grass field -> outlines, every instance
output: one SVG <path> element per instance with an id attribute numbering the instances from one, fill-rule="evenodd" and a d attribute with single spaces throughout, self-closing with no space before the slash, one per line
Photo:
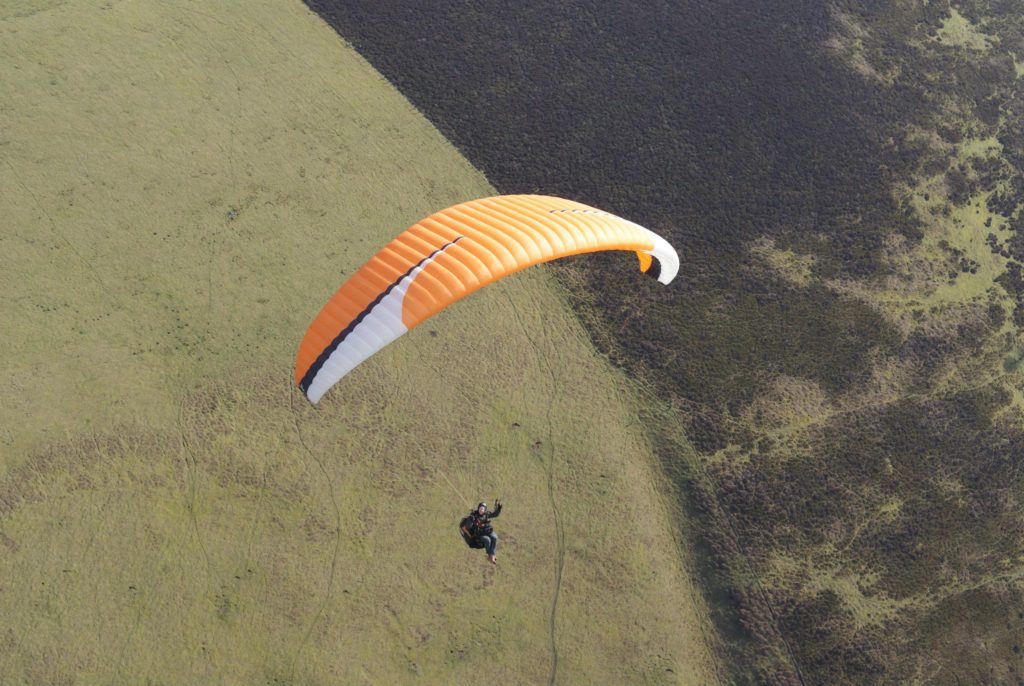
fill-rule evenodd
<path id="1" fill-rule="evenodd" d="M 0 348 L 0 683 L 302 684 L 332 683 L 713 683 L 718 670 L 701 603 L 689 575 L 679 515 L 666 501 L 640 422 L 640 397 L 594 351 L 544 267 L 500 282 L 426 324 L 361 366 L 317 408 L 307 405 L 290 383 L 294 351 L 307 323 L 341 280 L 398 230 L 441 206 L 493 192 L 489 184 L 386 82 L 298 2 L 25 2 L 0 7 L 0 216 Z M 458 541 L 454 523 L 478 498 L 506 501 L 498 569 Z"/>

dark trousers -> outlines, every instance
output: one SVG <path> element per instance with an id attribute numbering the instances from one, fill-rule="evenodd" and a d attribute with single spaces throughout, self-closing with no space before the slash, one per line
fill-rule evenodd
<path id="1" fill-rule="evenodd" d="M 484 546 L 488 555 L 494 555 L 497 547 L 497 538 L 496 534 L 492 533 L 491 534 L 480 536 L 479 540 Z"/>

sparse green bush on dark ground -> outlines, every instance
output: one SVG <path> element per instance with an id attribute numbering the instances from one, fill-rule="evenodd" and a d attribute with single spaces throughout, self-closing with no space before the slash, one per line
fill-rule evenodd
<path id="1" fill-rule="evenodd" d="M 739 682 L 886 683 L 905 680 L 1007 682 L 1021 659 L 1009 644 L 1014 629 L 992 613 L 1016 616 L 1022 603 L 1014 585 L 1000 576 L 1018 560 L 1020 471 L 1024 458 L 1020 415 L 1003 380 L 978 374 L 993 367 L 1024 322 L 1024 287 L 1020 283 L 1021 204 L 1024 199 L 1024 99 L 1014 55 L 1024 56 L 1024 13 L 1017 1 L 901 5 L 881 2 L 683 3 L 337 2 L 307 2 L 403 91 L 501 191 L 561 194 L 608 209 L 667 234 L 682 254 L 681 278 L 668 289 L 637 281 L 632 262 L 617 256 L 589 256 L 560 269 L 595 342 L 614 361 L 652 382 L 682 410 L 677 419 L 705 459 L 681 466 L 671 439 L 655 435 L 665 464 L 690 512 L 703 523 L 704 539 L 696 543 Z M 901 266 L 901 256 L 938 240 L 960 211 L 976 203 L 1010 228 L 1004 242 L 993 234 L 992 251 L 1011 259 L 991 290 L 964 307 L 914 301 L 914 324 L 902 330 L 869 295 L 890 277 L 912 282 L 918 269 Z M 861 408 L 814 417 L 810 426 L 787 433 L 765 428 L 745 414 L 784 377 L 822 389 L 826 406 Z M 809 259 L 809 274 L 799 283 L 768 270 L 750 251 L 751 243 L 761 238 Z M 978 258 L 942 238 L 942 281 L 953 286 L 979 273 Z M 908 189 L 932 177 L 945 180 L 923 200 L 946 202 L 934 219 L 927 217 Z M 956 157 L 972 140 L 997 140 L 998 154 Z M 855 603 L 814 575 L 853 580 Z M 954 611 L 977 598 L 1001 610 Z M 797 561 L 790 575 L 772 572 L 782 559 Z M 858 603 L 881 608 L 878 616 L 850 611 Z M 872 396 L 879 379 L 891 386 Z"/>

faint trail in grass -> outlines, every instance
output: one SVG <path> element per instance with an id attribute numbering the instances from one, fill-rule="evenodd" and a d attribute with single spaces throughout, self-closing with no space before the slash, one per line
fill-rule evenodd
<path id="1" fill-rule="evenodd" d="M 776 611 L 769 598 L 751 562 L 739 537 L 731 517 L 727 509 L 722 507 L 719 498 L 719 487 L 704 462 L 700 460 L 695 460 L 696 467 L 712 487 L 712 495 L 718 508 L 723 514 L 722 519 L 737 547 L 748 575 L 752 579 L 758 595 L 764 604 L 775 625 L 786 652 L 790 664 L 801 686 L 807 686 L 804 679 L 794 652 L 789 642 L 782 631 Z M 710 417 L 726 416 L 709 405 L 693 402 L 694 406 L 706 410 Z M 743 426 L 738 420 L 731 420 L 732 425 Z"/>
<path id="2" fill-rule="evenodd" d="M 559 658 L 557 644 L 557 615 L 565 561 L 565 538 L 564 527 L 555 496 L 555 461 L 556 455 L 552 414 L 556 398 L 559 394 L 561 385 L 554 369 L 550 364 L 537 342 L 526 325 L 510 291 L 506 290 L 506 294 L 518 323 L 534 351 L 536 356 L 545 369 L 551 381 L 551 391 L 548 395 L 548 401 L 545 413 L 547 428 L 546 442 L 549 456 L 546 464 L 548 497 L 554 520 L 556 539 L 555 572 L 555 587 L 549 617 L 549 639 L 552 662 L 548 685 L 552 686 L 556 683 Z M 541 330 L 546 334 L 546 327 Z"/>
<path id="3" fill-rule="evenodd" d="M 773 605 L 743 546 L 736 531 L 731 517 L 726 513 L 724 519 L 732 537 L 740 551 L 743 561 L 761 599 L 768 611 L 776 627 L 785 649 L 791 665 L 801 686 L 806 686 L 799 664 L 791 645 L 782 630 L 780 621 Z M 710 474 L 705 470 L 705 476 L 710 479 Z M 715 497 L 717 501 L 718 490 L 716 486 Z"/>
<path id="4" fill-rule="evenodd" d="M 118 683 L 118 677 L 123 664 L 129 646 L 138 629 L 146 604 L 140 600 L 133 624 L 121 647 L 117 663 L 110 684 Z"/>
<path id="5" fill-rule="evenodd" d="M 328 485 L 328 489 L 335 516 L 335 538 L 326 590 L 322 601 L 293 656 L 290 668 L 290 678 L 294 679 L 296 664 L 304 648 L 307 644 L 316 625 L 323 615 L 332 596 L 341 541 L 341 513 L 334 483 L 322 460 L 310 449 L 303 436 L 298 418 L 298 412 L 295 406 L 296 395 L 300 392 L 290 379 L 287 379 L 289 402 L 297 439 L 305 452 L 316 464 Z"/>
<path id="6" fill-rule="evenodd" d="M 197 456 L 187 438 L 185 415 L 185 406 L 187 395 L 182 391 L 182 399 L 179 404 L 178 417 L 178 423 L 180 442 L 185 461 L 188 484 L 188 493 L 186 497 L 186 505 L 198 545 L 205 560 L 207 579 L 209 579 L 211 564 L 210 558 L 199 526 L 196 511 L 196 499 L 198 491 L 198 463 Z"/>
<path id="7" fill-rule="evenodd" d="M 239 118 L 242 112 L 242 103 L 240 95 L 242 88 L 238 74 L 216 40 L 209 41 L 210 46 L 215 50 L 220 57 L 223 65 L 230 73 L 234 82 L 234 93 L 236 104 L 235 118 Z M 235 159 L 237 147 L 235 126 L 228 126 L 228 143 L 227 160 L 231 183 L 230 188 L 238 188 Z M 214 16 L 191 7 L 168 2 L 163 2 L 165 7 L 203 17 L 208 22 L 215 22 L 225 29 L 237 30 L 236 26 L 225 24 Z M 195 67 L 198 73 L 208 73 L 208 69 L 196 63 L 190 52 L 180 45 L 173 35 L 166 33 L 160 34 L 174 45 L 185 59 Z M 189 20 L 188 25 L 193 31 L 193 35 L 204 35 L 204 31 L 194 23 Z M 180 15 L 177 20 L 182 23 L 187 23 Z"/>
<path id="8" fill-rule="evenodd" d="M 206 563 L 208 578 L 211 565 L 210 558 L 200 531 L 195 507 L 198 488 L 197 474 L 198 466 L 197 457 L 187 438 L 184 422 L 184 410 L 183 405 L 179 409 L 179 426 L 181 433 L 181 442 L 186 455 L 186 462 L 189 485 L 189 495 L 186 503 L 197 539 Z M 219 241 L 220 231 L 207 235 L 209 242 L 207 252 L 206 271 L 207 290 L 206 305 L 206 327 L 208 332 L 213 330 L 213 284 L 214 262 L 220 251 Z M 212 45 L 234 81 L 235 117 L 241 116 L 241 84 L 237 73 L 224 53 L 214 41 Z M 186 61 L 199 73 L 206 73 L 208 68 L 195 60 L 191 52 L 180 44 L 173 34 L 161 31 L 162 36 L 172 44 Z M 229 144 L 227 154 L 228 167 L 232 183 L 230 187 L 237 187 L 236 178 L 236 135 L 234 126 L 229 126 Z M 168 10 L 184 10 L 188 13 L 201 15 L 207 20 L 217 20 L 213 16 L 189 7 L 178 7 L 170 3 L 162 3 Z M 201 28 L 183 16 L 176 16 L 177 21 L 190 27 L 195 34 L 200 35 L 204 32 Z M 252 539 L 255 535 L 255 523 L 246 550 L 251 550 Z M 257 513 L 262 504 L 263 489 L 261 485 L 260 498 L 257 504 Z M 225 228 L 231 219 L 225 219 L 222 224 Z M 263 487 L 266 483 L 266 475 L 264 471 Z M 222 27 L 227 25 L 218 21 Z"/>
<path id="9" fill-rule="evenodd" d="M 794 671 L 798 682 L 802 686 L 807 686 L 792 648 L 782 631 L 778 616 L 752 564 L 738 535 L 731 517 L 727 509 L 722 507 L 719 498 L 719 489 L 715 480 L 704 461 L 698 459 L 694 461 L 695 466 L 711 486 L 712 496 L 722 515 L 722 519 L 730 535 L 735 542 L 739 552 L 739 557 L 753 583 L 758 595 L 764 604 L 775 625 L 784 648 L 790 665 Z M 718 418 L 729 419 L 730 423 L 736 426 L 747 428 L 740 421 L 726 417 L 722 412 L 709 405 L 679 398 L 698 411 L 703 411 L 705 416 L 713 421 Z"/>

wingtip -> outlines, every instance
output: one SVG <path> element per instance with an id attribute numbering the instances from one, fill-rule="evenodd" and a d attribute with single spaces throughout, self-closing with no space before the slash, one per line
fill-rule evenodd
<path id="1" fill-rule="evenodd" d="M 679 270 L 679 260 L 678 253 L 667 241 L 654 233 L 654 247 L 650 254 L 657 259 L 659 270 L 657 276 L 657 280 L 662 284 L 667 285 L 671 283 L 677 275 Z"/>

